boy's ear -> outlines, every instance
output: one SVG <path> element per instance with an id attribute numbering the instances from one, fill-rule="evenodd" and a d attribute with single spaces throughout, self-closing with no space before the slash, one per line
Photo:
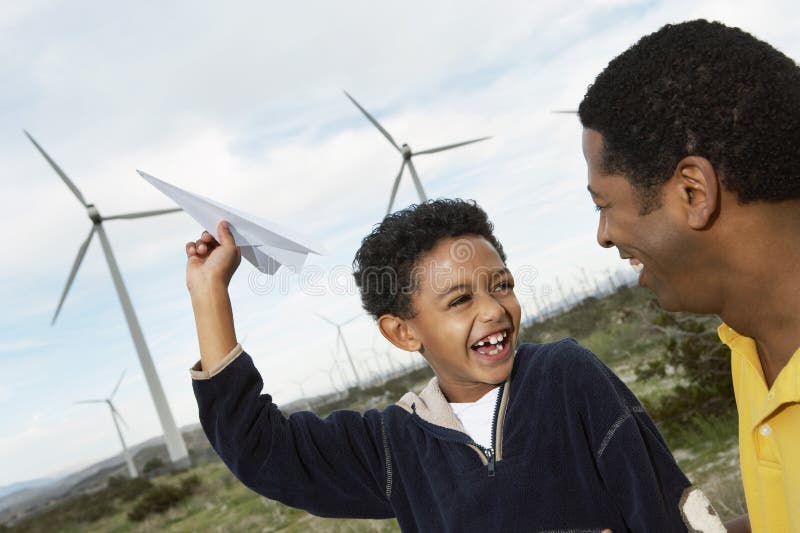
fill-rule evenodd
<path id="1" fill-rule="evenodd" d="M 379 330 L 384 337 L 395 346 L 405 351 L 412 352 L 421 351 L 422 345 L 415 335 L 407 320 L 398 317 L 390 314 L 380 316 L 377 322 Z"/>
<path id="2" fill-rule="evenodd" d="M 682 206 L 685 211 L 688 225 L 693 229 L 698 230 L 706 229 L 714 220 L 718 211 L 720 187 L 719 179 L 713 165 L 705 158 L 697 156 L 687 156 L 678 163 L 673 180 Z"/>

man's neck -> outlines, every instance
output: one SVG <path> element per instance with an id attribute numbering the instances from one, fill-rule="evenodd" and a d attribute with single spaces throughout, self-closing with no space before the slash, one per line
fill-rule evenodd
<path id="1" fill-rule="evenodd" d="M 726 296 L 720 316 L 733 329 L 755 340 L 767 384 L 771 387 L 778 375 L 800 346 L 800 254 L 800 241 L 797 237 L 800 227 L 796 213 L 777 216 L 787 205 L 764 206 L 772 216 L 763 218 L 756 224 L 743 224 L 736 240 L 740 243 L 728 250 L 734 257 L 730 270 L 725 272 Z"/>

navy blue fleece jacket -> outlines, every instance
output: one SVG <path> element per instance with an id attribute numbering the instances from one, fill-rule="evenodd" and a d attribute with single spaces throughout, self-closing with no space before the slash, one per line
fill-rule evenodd
<path id="1" fill-rule="evenodd" d="M 308 411 L 283 416 L 268 394 L 261 395 L 263 382 L 250 357 L 238 347 L 210 377 L 195 373 L 193 384 L 203 428 L 217 453 L 239 479 L 257 493 L 324 517 L 396 518 L 404 531 L 447 532 L 592 532 L 610 528 L 616 533 L 630 531 L 651 533 L 688 531 L 685 504 L 691 485 L 677 465 L 658 431 L 634 395 L 598 358 L 569 338 L 552 344 L 524 344 L 519 347 L 511 375 L 497 396 L 492 448 L 478 447 L 465 433 L 434 380 L 419 396 L 410 393 L 382 411 L 336 411 L 323 420 Z"/>

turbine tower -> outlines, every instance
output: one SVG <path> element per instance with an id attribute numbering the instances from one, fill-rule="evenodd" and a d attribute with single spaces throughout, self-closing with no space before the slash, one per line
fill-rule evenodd
<path id="1" fill-rule="evenodd" d="M 85 208 L 92 223 L 91 231 L 80 247 L 51 323 L 54 324 L 94 234 L 98 234 L 125 317 L 163 430 L 169 456 L 173 464 L 180 468 L 190 466 L 190 460 L 185 443 L 176 425 L 129 296 L 103 226 L 104 221 L 120 219 L 136 219 L 181 211 L 180 207 L 132 213 L 103 217 L 93 204 L 87 203 L 80 191 L 61 169 L 26 130 L 24 133 Z"/>
<path id="2" fill-rule="evenodd" d="M 402 175 L 407 165 L 419 197 L 420 202 L 425 202 L 427 198 L 412 161 L 412 156 L 435 153 L 482 141 L 492 137 L 484 137 L 415 152 L 411 148 L 406 142 L 399 146 L 389 133 L 348 93 L 345 90 L 344 93 L 352 102 L 398 151 L 402 155 L 403 159 L 400 170 L 394 182 L 387 210 L 387 214 L 391 212 Z"/>
<path id="3" fill-rule="evenodd" d="M 361 379 L 356 369 L 352 355 L 346 342 L 341 329 L 343 326 L 348 324 L 361 316 L 361 313 L 341 323 L 334 322 L 318 313 L 315 313 L 319 318 L 334 326 L 337 330 L 337 351 L 340 344 L 344 347 L 346 353 L 353 373 L 355 377 L 358 388 L 363 388 Z"/>
<path id="4" fill-rule="evenodd" d="M 112 400 L 118 389 L 126 371 L 123 371 L 116 385 L 108 398 L 100 400 L 88 400 L 73 402 L 76 404 L 101 403 L 106 403 L 110 410 L 112 419 L 123 448 L 123 453 L 128 469 L 130 477 L 134 478 L 138 477 L 138 473 L 132 458 L 127 447 L 118 423 L 118 418 L 128 429 L 128 426 L 119 412 L 115 407 Z"/>

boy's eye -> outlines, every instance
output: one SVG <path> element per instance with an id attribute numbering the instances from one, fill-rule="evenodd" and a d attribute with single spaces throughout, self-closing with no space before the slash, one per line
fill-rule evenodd
<path id="1" fill-rule="evenodd" d="M 599 205 L 596 204 L 594 205 L 595 211 L 599 212 L 602 211 L 603 207 Z"/>

